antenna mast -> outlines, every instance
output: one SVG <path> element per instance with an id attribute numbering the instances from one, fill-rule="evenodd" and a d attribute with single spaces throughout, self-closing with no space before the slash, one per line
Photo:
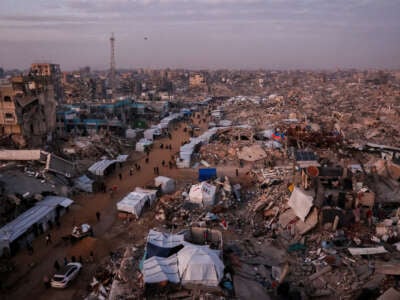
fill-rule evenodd
<path id="1" fill-rule="evenodd" d="M 115 55 L 115 41 L 114 34 L 113 32 L 110 38 L 110 46 L 111 50 L 110 63 L 110 84 L 112 92 L 112 98 L 116 97 L 115 96 L 115 87 L 116 81 L 115 74 L 116 70 Z"/>

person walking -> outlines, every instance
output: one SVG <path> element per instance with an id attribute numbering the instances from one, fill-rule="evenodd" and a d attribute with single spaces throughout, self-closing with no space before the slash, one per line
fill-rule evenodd
<path id="1" fill-rule="evenodd" d="M 133 168 L 130 168 L 130 173 L 129 173 L 131 177 L 133 174 Z"/>
<path id="2" fill-rule="evenodd" d="M 64 257 L 64 265 L 65 267 L 68 263 L 68 261 L 67 257 Z"/>
<path id="3" fill-rule="evenodd" d="M 45 238 L 46 242 L 46 245 L 48 245 L 52 243 L 51 237 L 50 233 L 48 233 Z"/>
<path id="4" fill-rule="evenodd" d="M 99 211 L 96 212 L 96 217 L 97 221 L 100 221 L 100 217 L 101 215 Z"/>
<path id="5" fill-rule="evenodd" d="M 239 171 L 240 170 L 236 169 L 236 177 L 240 176 L 239 175 Z"/>
<path id="6" fill-rule="evenodd" d="M 58 260 L 55 260 L 54 265 L 54 269 L 55 267 L 56 271 L 59 271 L 60 270 L 60 266 Z"/>
<path id="7" fill-rule="evenodd" d="M 145 163 L 148 164 L 149 162 L 149 158 L 147 156 L 145 159 Z"/>
<path id="8" fill-rule="evenodd" d="M 123 174 L 119 173 L 119 179 L 122 180 L 122 175 Z"/>

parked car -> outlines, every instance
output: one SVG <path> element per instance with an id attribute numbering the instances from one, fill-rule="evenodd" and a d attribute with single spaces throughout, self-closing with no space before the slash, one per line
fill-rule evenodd
<path id="1" fill-rule="evenodd" d="M 55 274 L 53 276 L 50 283 L 52 287 L 57 288 L 66 288 L 71 282 L 77 276 L 80 271 L 82 267 L 82 264 L 77 262 L 73 262 L 69 263 L 65 266 L 59 271 Z"/>

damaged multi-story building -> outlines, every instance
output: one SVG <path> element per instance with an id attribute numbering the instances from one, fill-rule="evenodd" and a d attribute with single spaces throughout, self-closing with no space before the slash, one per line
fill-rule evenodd
<path id="1" fill-rule="evenodd" d="M 42 75 L 36 75 L 39 73 L 31 70 L 30 74 L 13 77 L 9 83 L 0 86 L 0 133 L 5 141 L 9 137 L 18 148 L 40 146 L 50 139 L 55 128 L 56 124 L 56 114 L 57 98 L 53 83 L 54 81 L 50 76 Z"/>

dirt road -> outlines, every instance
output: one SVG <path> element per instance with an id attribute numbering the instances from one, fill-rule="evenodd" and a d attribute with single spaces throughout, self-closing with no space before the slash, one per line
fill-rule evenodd
<path id="1" fill-rule="evenodd" d="M 54 271 L 53 266 L 56 258 L 61 265 L 65 256 L 69 261 L 74 254 L 78 260 L 80 254 L 85 262 L 88 257 L 90 251 L 94 251 L 95 261 L 99 261 L 118 246 L 124 240 L 129 240 L 130 235 L 128 231 L 116 217 L 117 215 L 115 203 L 136 187 L 152 183 L 155 176 L 154 168 L 159 166 L 159 173 L 179 180 L 190 181 L 195 180 L 196 176 L 195 170 L 191 169 L 181 170 L 168 168 L 168 162 L 173 154 L 178 152 L 182 142 L 189 140 L 189 134 L 183 130 L 186 124 L 180 123 L 172 133 L 172 140 L 167 137 L 157 140 L 149 156 L 149 162 L 145 163 L 146 154 L 131 154 L 132 159 L 125 163 L 121 169 L 118 165 L 116 170 L 107 180 L 108 188 L 115 185 L 119 188 L 113 196 L 107 193 L 81 194 L 74 198 L 75 203 L 71 207 L 69 212 L 61 218 L 61 229 L 54 229 L 50 232 L 53 240 L 52 244 L 46 246 L 44 235 L 37 238 L 33 243 L 34 253 L 30 256 L 24 248 L 13 259 L 17 268 L 2 283 L 3 289 L 0 295 L 0 299 L 25 299 L 29 296 L 36 299 L 78 299 L 86 295 L 85 288 L 90 281 L 91 271 L 95 269 L 95 264 L 85 263 L 82 274 L 78 278 L 68 289 L 63 290 L 45 289 L 42 280 L 45 275 L 50 276 Z M 62 241 L 61 237 L 69 234 L 73 224 L 88 223 L 93 225 L 95 236 L 94 242 L 90 243 L 86 239 L 79 241 L 75 246 L 67 245 Z M 200 133 L 206 130 L 207 122 L 197 123 L 201 119 L 193 118 L 194 123 L 201 128 Z M 135 170 L 130 177 L 130 170 L 136 162 L 142 167 L 140 171 Z M 166 149 L 160 149 L 160 143 L 172 145 L 172 150 Z M 96 220 L 96 211 L 101 213 L 100 222 Z M 166 167 L 162 167 L 161 161 L 166 160 Z M 120 173 L 123 180 L 118 179 Z"/>

